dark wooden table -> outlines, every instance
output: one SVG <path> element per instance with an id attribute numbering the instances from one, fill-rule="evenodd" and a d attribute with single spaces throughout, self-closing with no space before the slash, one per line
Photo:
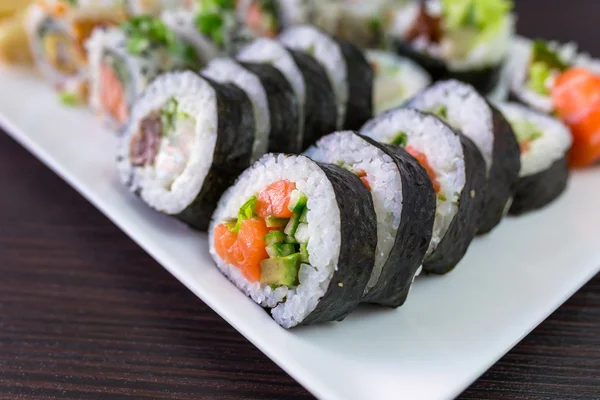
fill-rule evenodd
<path id="1" fill-rule="evenodd" d="M 309 399 L 311 395 L 293 380 L 170 275 L 84 199 L 6 135 L 0 132 L 0 304 L 0 399 L 239 399 Z M 466 399 L 600 399 L 600 274 L 589 283 L 460 396 Z M 600 0 L 523 0 L 518 3 L 520 32 L 528 35 L 579 41 L 584 48 L 599 56 Z"/>

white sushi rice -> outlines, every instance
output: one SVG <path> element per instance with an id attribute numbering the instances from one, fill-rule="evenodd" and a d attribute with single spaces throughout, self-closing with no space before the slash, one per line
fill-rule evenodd
<path id="1" fill-rule="evenodd" d="M 120 61 L 124 62 L 128 71 L 131 80 L 127 83 L 127 87 L 132 93 L 131 98 L 137 98 L 148 85 L 152 79 L 160 73 L 160 65 L 152 59 L 131 55 L 127 50 L 127 38 L 123 31 L 117 28 L 110 28 L 106 29 L 96 28 L 86 44 L 88 55 L 88 60 L 90 79 L 90 88 L 89 99 L 90 107 L 95 114 L 110 125 L 114 126 L 118 125 L 105 109 L 101 101 L 103 87 L 103 83 L 101 76 L 101 69 L 104 56 L 109 52 L 119 58 Z"/>
<path id="2" fill-rule="evenodd" d="M 494 136 L 493 127 L 493 117 L 491 109 L 483 97 L 470 85 L 454 80 L 449 80 L 436 83 L 410 101 L 408 106 L 424 111 L 429 112 L 445 106 L 447 113 L 447 122 L 454 128 L 460 131 L 474 142 L 482 154 L 485 161 L 488 175 L 493 163 Z"/>
<path id="3" fill-rule="evenodd" d="M 549 168 L 552 164 L 565 156 L 572 143 L 572 137 L 568 128 L 562 123 L 556 119 L 516 103 L 501 103 L 499 106 L 500 110 L 511 124 L 522 122 L 527 122 L 538 128 L 543 135 L 531 142 L 529 151 L 521 155 L 521 168 L 519 176 L 524 177 L 536 174 Z"/>
<path id="4" fill-rule="evenodd" d="M 466 55 L 457 56 L 457 50 L 461 45 L 448 36 L 444 36 L 440 43 L 433 43 L 423 36 L 412 41 L 412 46 L 417 50 L 436 58 L 444 60 L 451 71 L 465 71 L 498 65 L 504 61 L 508 54 L 511 40 L 515 30 L 515 18 L 512 14 L 505 18 L 502 25 L 497 31 L 494 36 L 470 49 Z M 420 1 L 409 1 L 402 5 L 393 7 L 389 11 L 392 21 L 386 29 L 389 36 L 403 40 L 411 29 L 419 13 Z M 429 15 L 442 16 L 442 9 L 440 0 L 428 0 L 426 4 Z"/>
<path id="5" fill-rule="evenodd" d="M 407 58 L 399 56 L 391 52 L 379 50 L 367 50 L 366 55 L 367 59 L 372 66 L 375 74 L 374 83 L 374 106 L 375 114 L 378 115 L 387 110 L 402 105 L 409 99 L 431 84 L 431 77 L 423 68 L 413 61 Z"/>
<path id="6" fill-rule="evenodd" d="M 155 209 L 166 214 L 175 215 L 181 213 L 196 197 L 200 191 L 212 163 L 217 138 L 218 116 L 216 93 L 208 82 L 191 71 L 162 74 L 149 87 L 133 108 L 130 120 L 125 130 L 119 150 L 119 159 L 118 168 L 121 179 L 133 191 L 139 193 L 143 200 Z M 151 114 L 159 110 L 173 97 L 178 101 L 178 109 L 193 117 L 194 123 L 195 135 L 186 167 L 166 185 L 161 175 L 166 172 L 160 169 L 160 150 L 156 158 L 156 165 L 135 166 L 131 164 L 129 155 L 132 138 L 139 132 L 141 122 Z"/>
<path id="7" fill-rule="evenodd" d="M 241 50 L 237 56 L 239 60 L 245 62 L 266 63 L 271 65 L 280 71 L 290 84 L 298 100 L 299 112 L 299 117 L 298 148 L 302 147 L 304 133 L 305 117 L 306 91 L 306 85 L 302 74 L 298 66 L 289 52 L 282 44 L 274 40 L 264 38 L 260 38 L 255 40 Z"/>
<path id="8" fill-rule="evenodd" d="M 529 69 L 533 47 L 533 41 L 521 36 L 516 36 L 512 41 L 505 74 L 509 83 L 511 91 L 523 102 L 533 107 L 537 110 L 549 114 L 553 112 L 554 108 L 552 98 L 548 95 L 544 95 L 528 88 L 527 83 Z M 550 48 L 557 52 L 558 56 L 565 64 L 583 67 L 597 74 L 600 74 L 600 60 L 594 59 L 588 54 L 578 52 L 577 44 L 572 42 L 564 44 L 552 41 L 547 43 Z M 552 88 L 553 79 L 552 76 L 546 84 L 548 88 Z"/>
<path id="9" fill-rule="evenodd" d="M 445 235 L 452 221 L 458 212 L 458 203 L 466 181 L 466 176 L 463 150 L 458 136 L 447 126 L 438 119 L 429 115 L 424 115 L 412 109 L 405 108 L 392 110 L 372 120 L 363 127 L 361 133 L 383 143 L 391 143 L 401 131 L 407 136 L 407 145 L 426 155 L 428 163 L 435 173 L 440 187 L 437 198 L 436 213 L 434 222 L 432 238 L 426 255 L 432 254 Z"/>
<path id="10" fill-rule="evenodd" d="M 313 26 L 305 25 L 288 28 L 280 35 L 279 39 L 286 47 L 302 51 L 314 57 L 325 70 L 333 89 L 336 100 L 337 112 L 337 128 L 342 130 L 346 117 L 347 107 L 349 96 L 349 88 L 347 67 L 345 58 L 339 45 L 334 39 Z"/>
<path id="11" fill-rule="evenodd" d="M 271 308 L 272 315 L 275 321 L 286 328 L 291 328 L 302 322 L 317 306 L 320 299 L 325 295 L 334 273 L 338 268 L 338 262 L 341 244 L 341 228 L 340 213 L 333 187 L 325 174 L 317 164 L 303 156 L 288 156 L 267 154 L 241 175 L 233 186 L 225 192 L 213 217 L 209 231 L 209 245 L 211 254 L 220 270 L 239 288 L 260 305 Z M 236 219 L 240 208 L 249 198 L 256 195 L 269 185 L 280 180 L 288 180 L 296 183 L 296 188 L 307 196 L 308 248 L 310 265 L 302 264 L 299 271 L 299 284 L 296 288 L 282 286 L 275 289 L 257 282 L 249 282 L 236 266 L 225 263 L 214 250 L 214 228 L 227 220 Z"/>
<path id="12" fill-rule="evenodd" d="M 310 147 L 304 154 L 316 161 L 334 164 L 341 164 L 354 172 L 362 169 L 366 174 L 370 187 L 377 219 L 377 244 L 373 271 L 365 289 L 365 294 L 377 284 L 384 266 L 394 245 L 398 228 L 401 220 L 403 196 L 402 191 L 402 178 L 393 159 L 383 151 L 369 143 L 352 132 L 338 132 L 321 138 L 314 146 Z"/>
<path id="13" fill-rule="evenodd" d="M 211 61 L 202 71 L 203 75 L 220 83 L 231 83 L 237 86 L 244 91 L 252 102 L 256 126 L 253 148 L 253 161 L 258 159 L 267 152 L 269 143 L 270 125 L 270 116 L 268 99 L 267 94 L 258 76 L 247 69 L 231 58 L 219 58 Z"/>

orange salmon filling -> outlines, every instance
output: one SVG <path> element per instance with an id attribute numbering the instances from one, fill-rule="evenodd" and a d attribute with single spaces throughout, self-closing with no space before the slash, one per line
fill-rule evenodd
<path id="1" fill-rule="evenodd" d="M 301 216 L 306 211 L 306 197 L 297 191 L 295 203 L 292 208 L 292 194 L 296 189 L 296 184 L 285 179 L 273 183 L 257 195 L 253 197 L 240 208 L 237 220 L 228 221 L 215 227 L 213 238 L 215 251 L 223 261 L 238 267 L 246 279 L 251 282 L 260 282 L 267 284 L 277 284 L 292 285 L 297 281 L 295 276 L 288 274 L 282 282 L 275 281 L 273 277 L 273 265 L 277 266 L 279 262 L 287 265 L 288 270 L 297 272 L 301 262 L 308 262 L 305 244 L 298 243 L 294 237 L 300 224 Z M 263 281 L 265 268 L 269 269 L 264 283 Z"/>
<path id="2" fill-rule="evenodd" d="M 100 100 L 103 107 L 113 118 L 121 124 L 124 124 L 129 119 L 129 112 L 127 104 L 125 90 L 122 83 L 113 68 L 105 63 L 101 63 L 101 82 Z"/>
<path id="3" fill-rule="evenodd" d="M 426 155 L 410 145 L 406 147 L 406 151 L 419 161 L 419 162 L 426 170 L 436 192 L 439 193 L 440 189 L 440 185 L 435 172 L 429 163 Z"/>
<path id="4" fill-rule="evenodd" d="M 570 165 L 574 167 L 584 167 L 593 163 L 600 159 L 600 77 L 582 68 L 576 67 L 567 70 L 557 78 L 551 92 L 554 106 L 558 114 L 571 130 L 573 137 L 573 145 L 569 157 Z"/>

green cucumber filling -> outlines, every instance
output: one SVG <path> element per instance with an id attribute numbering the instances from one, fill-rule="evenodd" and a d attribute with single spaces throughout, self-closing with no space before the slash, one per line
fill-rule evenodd
<path id="1" fill-rule="evenodd" d="M 521 148 L 521 152 L 525 153 L 529 150 L 532 143 L 542 137 L 543 133 L 538 126 L 528 121 L 524 120 L 520 120 L 518 121 L 511 121 L 511 124 Z"/>
<path id="2" fill-rule="evenodd" d="M 216 44 L 220 46 L 225 45 L 226 33 L 226 19 L 235 13 L 235 5 L 233 0 L 200 0 L 197 4 L 197 13 L 194 20 L 196 28 L 198 32 L 208 37 Z"/>
<path id="3" fill-rule="evenodd" d="M 541 95 L 548 96 L 550 93 L 550 89 L 552 78 L 564 71 L 569 67 L 560 57 L 557 52 L 550 48 L 547 43 L 541 40 L 537 40 L 533 42 L 529 67 L 527 77 L 526 87 L 535 92 Z"/>
<path id="4" fill-rule="evenodd" d="M 173 183 L 183 172 L 188 163 L 194 142 L 196 121 L 191 115 L 181 109 L 177 100 L 173 98 L 168 101 L 158 110 L 149 115 L 141 121 L 139 130 L 132 140 L 130 147 L 130 158 L 133 165 L 140 166 L 153 166 L 156 178 L 167 190 L 171 190 Z"/>
<path id="5" fill-rule="evenodd" d="M 399 146 L 404 147 L 408 144 L 408 138 L 406 133 L 402 131 L 398 131 L 395 135 L 390 142 L 390 144 Z"/>
<path id="6" fill-rule="evenodd" d="M 267 258 L 260 261 L 260 282 L 273 288 L 281 286 L 293 287 L 299 285 L 298 276 L 301 264 L 309 264 L 308 241 L 307 204 L 308 200 L 305 194 L 298 190 L 291 191 L 287 208 L 291 214 L 290 218 L 275 217 L 268 215 L 263 218 L 258 215 L 257 209 L 259 201 L 259 195 L 250 197 L 239 209 L 237 219 L 227 221 L 223 224 L 234 234 L 239 234 L 245 220 L 252 219 L 264 219 L 265 224 L 269 231 L 264 237 L 264 242 Z"/>

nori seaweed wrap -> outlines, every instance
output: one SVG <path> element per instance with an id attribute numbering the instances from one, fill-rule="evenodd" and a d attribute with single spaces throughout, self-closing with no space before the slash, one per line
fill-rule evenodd
<path id="1" fill-rule="evenodd" d="M 284 75 L 290 84 L 298 101 L 299 112 L 297 140 L 297 144 L 293 152 L 300 152 L 313 143 L 319 138 L 335 130 L 337 118 L 337 113 L 334 93 L 325 71 L 312 57 L 302 52 L 288 49 L 278 42 L 270 39 L 262 38 L 256 40 L 244 48 L 237 56 L 238 60 L 245 63 L 261 63 L 271 65 Z"/>
<path id="2" fill-rule="evenodd" d="M 430 114 L 407 108 L 397 108 L 386 112 L 366 124 L 360 132 L 378 141 L 403 147 L 426 169 L 434 189 L 436 202 L 433 231 L 423 263 L 424 270 L 429 273 L 443 274 L 453 269 L 464 256 L 477 231 L 484 198 L 485 174 L 485 165 L 481 154 L 469 139 L 455 132 L 441 120 Z"/>
<path id="3" fill-rule="evenodd" d="M 431 239 L 436 207 L 436 195 L 426 171 L 415 158 L 400 147 L 379 143 L 370 138 L 347 131 L 334 133 L 319 140 L 316 145 L 310 148 L 305 154 L 315 160 L 339 165 L 359 176 L 372 195 L 377 219 L 377 245 L 374 268 L 364 293 L 363 302 L 380 304 L 392 307 L 401 306 L 405 301 L 414 278 L 420 268 Z"/>
<path id="4" fill-rule="evenodd" d="M 196 229 L 206 230 L 219 198 L 241 172 L 250 165 L 255 135 L 255 122 L 251 103 L 244 91 L 231 84 L 217 84 L 190 71 L 162 74 L 151 84 L 134 105 L 131 117 L 122 137 L 118 155 L 118 168 L 122 181 L 148 205 L 158 211 L 178 218 Z"/>
<path id="5" fill-rule="evenodd" d="M 482 234 L 490 232 L 501 220 L 505 213 L 508 203 L 515 193 L 520 167 L 520 151 L 518 142 L 510 125 L 503 115 L 471 86 L 461 82 L 452 80 L 439 82 L 423 91 L 408 102 L 407 106 L 416 108 L 423 111 L 430 112 L 441 118 L 452 127 L 472 140 L 478 148 L 485 161 L 487 177 L 484 205 L 478 233 Z"/>
<path id="6" fill-rule="evenodd" d="M 374 76 L 372 68 L 361 50 L 353 44 L 332 37 L 313 26 L 303 25 L 286 29 L 278 39 L 287 47 L 307 53 L 314 57 L 325 70 L 334 91 L 337 109 L 337 129 L 358 129 L 369 119 L 373 116 L 373 82 Z"/>
<path id="7" fill-rule="evenodd" d="M 519 178 L 514 197 L 509 213 L 513 215 L 518 215 L 544 207 L 558 197 L 566 188 L 569 176 L 567 155 L 572 143 L 572 137 L 568 128 L 559 121 L 551 117 L 515 103 L 501 103 L 499 108 L 511 124 L 519 142 L 521 150 L 521 167 Z"/>
<path id="8" fill-rule="evenodd" d="M 309 324 L 343 320 L 359 303 L 373 268 L 377 238 L 376 218 L 370 193 L 359 177 L 339 166 L 314 162 L 307 157 L 267 154 L 241 175 L 234 185 L 223 196 L 214 214 L 209 233 L 210 252 L 220 270 L 241 290 L 259 304 L 268 309 L 276 322 L 287 329 L 302 324 Z"/>

